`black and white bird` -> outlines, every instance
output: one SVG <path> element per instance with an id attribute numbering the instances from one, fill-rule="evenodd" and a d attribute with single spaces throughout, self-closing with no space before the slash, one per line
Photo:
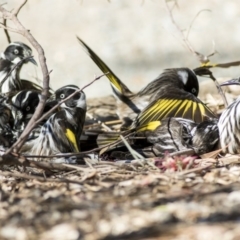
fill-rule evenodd
<path id="1" fill-rule="evenodd" d="M 218 125 L 220 138 L 220 142 L 222 150 L 222 152 L 226 153 L 235 154 L 240 154 L 240 95 L 236 100 L 229 105 L 222 113 L 219 120 Z M 236 78 L 225 82 L 221 84 L 221 86 L 236 85 L 240 85 L 240 78 Z"/>
<path id="2" fill-rule="evenodd" d="M 16 140 L 21 134 L 26 127 L 28 123 L 32 117 L 40 101 L 41 95 L 38 91 L 34 90 L 24 90 L 17 92 L 11 99 L 9 104 L 11 107 L 11 111 L 14 121 L 13 129 Z M 28 138 L 28 140 L 33 139 L 39 136 L 41 127 L 46 121 L 48 119 L 44 119 L 41 123 L 38 124 L 31 133 Z M 57 103 L 54 99 L 48 98 L 43 111 L 43 114 L 50 110 L 51 108 L 57 104 Z"/>
<path id="3" fill-rule="evenodd" d="M 41 87 L 31 81 L 20 79 L 20 72 L 23 65 L 29 62 L 34 63 L 32 64 L 38 65 L 32 56 L 32 49 L 28 46 L 25 44 L 21 42 L 13 42 L 8 45 L 8 46 L 5 50 L 5 51 L 1 53 L 0 60 L 0 91 L 1 93 L 5 93 L 26 89 L 37 89 L 37 90 L 41 89 Z"/>
<path id="4" fill-rule="evenodd" d="M 173 68 L 164 70 L 156 79 L 150 82 L 141 90 L 137 93 L 132 93 L 129 89 L 111 70 L 90 47 L 79 38 L 77 37 L 80 43 L 88 54 L 106 76 L 109 80 L 117 101 L 117 113 L 119 117 L 123 122 L 123 127 L 129 127 L 134 120 L 133 126 L 140 126 L 148 123 L 152 121 L 160 121 L 165 118 L 170 117 L 180 117 L 189 119 L 199 123 L 209 118 L 214 118 L 215 116 L 211 110 L 199 99 L 197 98 L 199 90 L 199 83 L 196 75 L 202 73 L 199 70 L 195 72 L 188 68 Z"/>
<path id="5" fill-rule="evenodd" d="M 191 145 L 197 155 L 201 155 L 212 151 L 217 149 L 219 145 L 219 134 L 218 123 L 218 119 L 214 118 L 215 119 L 209 119 L 200 123 L 191 130 Z"/>
<path id="6" fill-rule="evenodd" d="M 13 121 L 14 121 L 12 116 L 11 107 L 7 102 L 7 99 L 4 97 L 0 96 L 0 146 L 6 147 L 10 147 L 13 144 L 14 140 Z"/>
<path id="7" fill-rule="evenodd" d="M 161 157 L 168 153 L 172 153 L 180 151 L 184 151 L 188 149 L 193 149 L 196 155 L 201 155 L 205 153 L 209 152 L 213 150 L 217 147 L 219 138 L 217 123 L 217 119 L 210 119 L 203 122 L 199 124 L 191 120 L 182 118 L 167 118 L 162 120 L 160 125 L 156 129 L 152 130 L 145 130 L 143 133 L 146 138 L 147 142 L 149 146 L 145 148 L 143 144 L 139 151 L 143 156 L 148 157 Z M 136 135 L 139 136 L 139 134 Z"/>
<path id="8" fill-rule="evenodd" d="M 116 155 L 116 151 L 122 150 L 121 155 L 128 158 L 131 154 L 125 148 L 119 136 L 120 134 L 126 138 L 133 149 L 134 149 L 143 156 L 147 158 L 154 157 L 162 157 L 166 154 L 192 149 L 194 154 L 199 155 L 215 150 L 218 146 L 219 136 L 217 124 L 218 120 L 216 119 L 211 119 L 198 124 L 191 120 L 182 118 L 166 118 L 161 121 L 154 121 L 136 128 L 119 133 L 120 132 L 115 132 L 95 133 L 95 146 L 94 143 L 94 131 L 85 132 L 85 138 L 81 138 L 81 143 L 84 144 L 85 150 L 91 150 L 86 147 L 104 147 Z M 89 140 L 87 140 L 87 136 L 89 136 Z"/>
<path id="9" fill-rule="evenodd" d="M 80 91 L 72 97 L 64 102 L 60 106 L 60 110 L 49 117 L 45 124 L 41 128 L 39 137 L 25 144 L 23 151 L 29 154 L 42 156 L 43 155 L 54 155 L 62 153 L 76 153 L 80 151 L 80 138 L 85 120 L 86 110 L 86 98 L 84 92 Z M 68 97 L 75 92 L 80 90 L 77 86 L 73 85 L 68 85 L 58 89 L 55 93 L 56 99 L 59 103 Z M 37 158 L 36 160 L 41 160 L 41 158 Z"/>

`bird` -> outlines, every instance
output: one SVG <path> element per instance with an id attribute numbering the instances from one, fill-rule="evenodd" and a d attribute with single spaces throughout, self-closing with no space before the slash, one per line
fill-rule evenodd
<path id="1" fill-rule="evenodd" d="M 204 121 L 199 124 L 192 129 L 191 134 L 192 138 L 191 139 L 191 144 L 194 150 L 197 155 L 202 155 L 206 153 L 210 152 L 219 148 L 219 134 L 218 121 L 220 121 L 216 118 L 212 118 Z"/>
<path id="2" fill-rule="evenodd" d="M 152 121 L 161 120 L 168 117 L 181 117 L 187 119 L 192 120 L 197 123 L 200 123 L 209 119 L 213 119 L 217 118 L 215 114 L 198 98 L 192 94 L 181 89 L 172 87 L 171 89 L 162 94 L 161 98 L 157 99 L 151 103 L 140 112 L 137 116 L 132 123 L 131 128 L 136 128 L 134 127 L 140 126 Z"/>
<path id="3" fill-rule="evenodd" d="M 104 152 L 109 152 L 111 157 L 116 157 L 120 155 L 122 157 L 131 158 L 131 154 L 124 148 L 125 145 L 121 142 L 120 135 L 124 136 L 134 150 L 135 150 L 143 156 L 147 158 L 154 157 L 163 157 L 165 154 L 192 149 L 196 155 L 201 155 L 216 149 L 218 145 L 219 137 L 218 129 L 217 125 L 218 119 L 211 119 L 204 121 L 199 124 L 189 119 L 169 117 L 171 118 L 166 118 L 160 121 L 153 121 L 144 125 L 121 132 L 95 132 L 95 139 L 94 136 L 94 131 L 84 132 L 84 138 L 81 138 L 81 143 L 85 148 L 84 150 L 86 151 L 96 147 L 104 148 Z M 87 135 L 90 138 L 87 140 Z M 90 149 L 86 148 L 88 145 Z M 93 145 L 95 140 L 95 146 Z"/>
<path id="4" fill-rule="evenodd" d="M 0 57 L 0 92 L 3 93 L 8 93 L 13 91 L 17 91 L 27 89 L 34 89 L 40 91 L 42 90 L 42 87 L 35 83 L 30 81 L 26 80 L 20 78 L 20 72 L 22 68 L 23 65 L 29 62 L 34 63 L 32 64 L 37 65 L 37 63 L 33 57 L 32 54 L 32 49 L 27 45 L 21 42 L 11 42 L 7 47 L 1 54 Z"/>
<path id="5" fill-rule="evenodd" d="M 148 143 L 150 143 L 150 146 L 141 148 L 137 151 L 145 157 L 163 157 L 167 153 L 172 153 L 185 150 L 192 149 L 196 155 L 201 155 L 208 152 L 214 150 L 217 146 L 219 138 L 217 123 L 219 121 L 216 119 L 209 119 L 204 121 L 199 124 L 191 120 L 182 118 L 174 118 L 170 117 L 162 120 L 160 125 L 156 129 L 144 132 Z"/>
<path id="6" fill-rule="evenodd" d="M 86 112 L 86 97 L 84 91 L 79 91 L 79 87 L 72 85 L 66 85 L 55 91 L 56 100 L 60 106 L 58 111 L 50 116 L 46 122 L 41 128 L 39 136 L 31 141 L 27 142 L 23 147 L 22 152 L 32 155 L 37 155 L 41 158 L 36 158 L 36 160 L 43 160 L 41 157 L 43 155 L 54 155 L 64 153 L 78 153 L 80 150 L 80 138 L 85 120 Z M 71 94 L 77 92 L 73 97 L 69 98 Z M 61 101 L 65 100 L 65 102 Z"/>
<path id="7" fill-rule="evenodd" d="M 7 103 L 7 98 L 0 96 L 0 146 L 6 147 L 10 147 L 13 143 L 14 133 L 12 128 L 13 126 L 13 120 L 11 112 L 11 109 Z"/>
<path id="8" fill-rule="evenodd" d="M 14 120 L 13 129 L 14 134 L 16 139 L 18 138 L 26 127 L 28 123 L 32 117 L 39 103 L 41 98 L 41 94 L 38 91 L 34 90 L 22 90 L 13 95 L 9 101 L 9 105 L 11 109 L 11 113 Z M 36 138 L 40 133 L 41 126 L 46 122 L 46 119 L 45 119 L 39 123 L 34 129 L 28 137 L 28 141 L 29 140 Z M 57 102 L 51 95 L 51 97 L 47 99 L 43 112 L 43 114 L 47 112 L 54 106 L 58 103 Z"/>
<path id="9" fill-rule="evenodd" d="M 222 113 L 219 119 L 218 126 L 219 130 L 220 144 L 223 153 L 238 154 L 240 153 L 240 95 L 236 100 L 229 105 Z M 230 80 L 229 80 L 220 84 L 221 86 L 236 85 L 240 85 L 240 78 L 235 78 Z"/>
<path id="10" fill-rule="evenodd" d="M 123 122 L 122 128 L 126 128 L 135 122 L 133 126 L 143 125 L 149 122 L 154 121 L 161 120 L 168 117 L 181 117 L 186 118 L 198 122 L 204 121 L 205 117 L 215 118 L 214 114 L 201 100 L 197 98 L 199 90 L 199 85 L 197 77 L 193 70 L 186 68 L 174 68 L 166 69 L 154 80 L 137 93 L 132 93 L 129 89 L 111 70 L 90 48 L 87 44 L 82 41 L 78 36 L 77 38 L 80 43 L 88 54 L 98 66 L 106 75 L 110 81 L 114 94 L 117 100 L 117 113 L 119 117 Z M 203 72 L 198 70 L 196 72 L 200 74 Z"/>

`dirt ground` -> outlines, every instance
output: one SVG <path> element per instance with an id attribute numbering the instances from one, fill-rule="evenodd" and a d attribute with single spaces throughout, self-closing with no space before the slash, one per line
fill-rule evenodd
<path id="1" fill-rule="evenodd" d="M 240 156 L 217 157 L 213 154 L 209 154 L 201 158 L 183 156 L 172 158 L 167 156 L 163 159 L 135 160 L 131 163 L 102 161 L 95 163 L 88 161 L 86 165 L 55 164 L 49 165 L 45 169 L 37 167 L 26 167 L 2 165 L 0 169 L 0 239 L 11 240 L 37 239 L 44 240 L 69 240 L 81 239 L 90 240 L 130 239 L 193 240 L 207 240 L 211 239 L 234 240 L 240 239 L 239 217 L 240 213 Z M 109 98 L 89 100 L 89 112 L 88 117 L 101 119 L 101 121 L 110 120 L 106 117 L 111 115 L 112 120 L 116 119 L 114 101 L 111 96 Z M 223 105 L 217 93 L 203 93 L 201 96 L 215 112 L 221 112 Z M 227 93 L 227 97 L 230 101 L 235 98 L 235 94 Z M 184 168 L 183 161 L 190 163 Z M 175 168 L 170 166 L 174 160 Z M 164 164 L 165 168 L 158 167 Z"/>

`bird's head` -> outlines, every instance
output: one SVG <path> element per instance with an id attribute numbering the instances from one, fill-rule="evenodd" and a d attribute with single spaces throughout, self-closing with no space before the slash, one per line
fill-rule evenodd
<path id="1" fill-rule="evenodd" d="M 2 58 L 9 61 L 13 64 L 15 65 L 19 63 L 21 61 L 25 59 L 26 59 L 23 63 L 31 62 L 32 63 L 36 65 L 38 65 L 37 64 L 35 60 L 32 56 L 32 49 L 28 46 L 25 44 L 21 42 L 12 42 L 12 44 L 11 42 L 2 54 L 1 53 L 1 58 Z"/>
<path id="2" fill-rule="evenodd" d="M 13 97 L 12 98 L 12 116 L 13 114 L 15 128 L 18 128 L 18 125 L 21 125 L 22 121 L 29 120 L 30 120 L 33 115 L 40 100 L 40 95 L 38 92 L 31 90 L 23 90 L 18 93 Z"/>
<path id="3" fill-rule="evenodd" d="M 72 97 L 61 104 L 61 108 L 75 108 L 77 107 L 86 110 L 86 97 L 84 92 L 82 91 L 81 91 L 77 93 Z M 62 87 L 55 92 L 56 98 L 57 101 L 59 102 L 65 99 L 75 92 L 80 90 L 79 89 L 77 86 L 73 85 L 67 85 L 63 87 Z"/>
<path id="4" fill-rule="evenodd" d="M 167 69 L 163 72 L 166 73 L 166 77 L 168 77 L 168 81 L 172 80 L 172 84 L 177 87 L 178 86 L 180 85 L 184 90 L 191 93 L 196 96 L 198 96 L 199 90 L 199 85 L 198 80 L 196 75 L 191 69 L 187 68 L 174 68 L 170 69 Z"/>

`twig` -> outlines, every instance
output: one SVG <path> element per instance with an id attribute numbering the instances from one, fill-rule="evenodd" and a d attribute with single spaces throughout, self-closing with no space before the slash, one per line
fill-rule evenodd
<path id="1" fill-rule="evenodd" d="M 190 32 L 194 23 L 197 18 L 201 13 L 206 11 L 211 12 L 211 10 L 207 9 L 203 9 L 201 10 L 196 14 L 191 22 L 187 31 L 186 38 L 187 40 L 189 36 L 189 34 Z"/>
<path id="2" fill-rule="evenodd" d="M 213 80 L 218 91 L 218 92 L 222 98 L 225 106 L 226 108 L 228 105 L 227 100 L 225 95 L 220 85 L 209 69 L 210 68 L 211 68 L 211 66 L 209 67 L 199 67 L 192 70 L 194 71 L 196 75 L 202 76 L 206 76 L 212 79 Z"/>
<path id="3" fill-rule="evenodd" d="M 135 160 L 138 159 L 144 160 L 144 157 L 133 149 L 132 148 L 126 140 L 121 134 L 120 137 L 122 140 L 125 146 L 126 146 L 128 150 L 134 158 Z"/>
<path id="4" fill-rule="evenodd" d="M 51 171 L 55 170 L 64 171 L 72 170 L 72 168 L 63 165 L 58 163 L 40 162 L 34 161 L 30 161 L 26 158 L 24 156 L 20 156 L 11 154 L 4 154 L 0 159 L 0 165 L 13 165 L 17 166 L 30 167 L 39 168 L 47 171 Z"/>
<path id="5" fill-rule="evenodd" d="M 21 4 L 16 8 L 15 9 L 12 13 L 13 15 L 17 17 L 17 16 L 22 8 L 27 2 L 27 0 L 23 0 Z"/>
<path id="6" fill-rule="evenodd" d="M 173 14 L 173 9 L 175 5 L 176 7 L 176 2 L 174 2 L 174 4 L 172 8 L 170 8 L 167 0 L 165 0 L 166 7 L 168 11 L 170 18 L 173 24 L 174 25 L 181 36 L 183 42 L 185 47 L 195 56 L 196 56 L 198 60 L 202 63 L 207 63 L 210 61 L 208 57 L 213 55 L 213 54 L 217 52 L 215 51 L 207 56 L 204 55 L 200 53 L 196 52 L 191 44 L 188 39 L 190 32 L 190 31 L 192 28 L 193 24 L 197 18 L 201 13 L 206 11 L 211 12 L 209 9 L 203 9 L 198 12 L 193 19 L 190 24 L 189 28 L 188 28 L 186 36 L 185 36 L 183 32 L 175 20 Z"/>
<path id="7" fill-rule="evenodd" d="M 1 90 L 2 86 L 7 79 L 16 68 L 20 66 L 23 62 L 32 58 L 33 58 L 33 56 L 29 56 L 29 57 L 24 58 L 15 65 L 8 73 L 1 82 L 0 84 L 0 88 Z"/>
<path id="8" fill-rule="evenodd" d="M 3 21 L 3 24 L 6 28 L 2 28 L 4 29 L 4 32 L 6 36 L 7 40 L 10 45 L 11 41 L 11 40 L 7 27 L 7 21 L 5 18 Z"/>
<path id="9" fill-rule="evenodd" d="M 0 172 L 0 175 L 7 177 L 11 177 L 27 179 L 33 180 L 37 180 L 43 182 L 60 182 L 67 183 L 82 184 L 84 179 L 80 181 L 72 180 L 64 178 L 58 178 L 58 179 L 42 177 L 36 176 L 25 174 L 19 173 L 5 172 L 1 171 L 3 172 Z"/>
<path id="10" fill-rule="evenodd" d="M 115 125 L 123 123 L 122 122 L 122 120 L 115 120 L 111 121 L 103 122 L 105 125 Z M 87 128 L 99 126 L 101 126 L 102 122 L 100 123 L 96 123 L 88 125 L 86 125 L 85 124 L 84 129 Z"/>
<path id="11" fill-rule="evenodd" d="M 176 22 L 173 16 L 173 7 L 172 10 L 169 6 L 169 5 L 166 0 L 165 1 L 166 7 L 168 11 L 171 21 L 176 28 L 180 34 L 184 43 L 185 43 L 185 46 L 189 49 L 191 53 L 195 54 L 195 52 L 193 48 L 188 41 L 184 35 L 182 30 L 181 30 L 179 26 Z"/>
<path id="12" fill-rule="evenodd" d="M 18 30 L 10 27 L 5 26 L 3 22 L 2 24 L 0 21 L 0 27 L 4 29 L 8 30 L 12 32 L 19 33 Z M 0 9 L 0 11 L 1 11 L 1 10 Z"/>
<path id="13" fill-rule="evenodd" d="M 216 79 L 213 75 L 214 74 L 210 74 L 210 78 L 214 81 L 215 85 L 218 90 L 218 92 L 222 98 L 224 103 L 226 109 L 228 107 L 228 103 L 225 95 L 220 85 Z"/>
<path id="14" fill-rule="evenodd" d="M 192 155 L 196 153 L 195 152 L 193 149 L 188 149 L 180 151 L 179 151 L 172 153 L 169 154 L 169 157 L 177 156 L 182 155 L 186 155 L 184 154 L 188 155 Z"/>
<path id="15" fill-rule="evenodd" d="M 208 164 L 208 165 L 201 167 L 194 168 L 186 170 L 183 171 L 178 173 L 177 176 L 181 176 L 189 174 L 194 172 L 198 172 L 204 170 L 205 170 L 213 166 L 213 164 Z"/>

